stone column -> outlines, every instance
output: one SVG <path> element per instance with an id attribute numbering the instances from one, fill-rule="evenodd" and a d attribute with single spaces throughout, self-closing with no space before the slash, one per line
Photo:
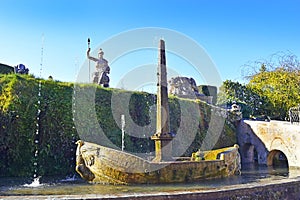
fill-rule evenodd
<path id="1" fill-rule="evenodd" d="M 155 141 L 155 146 L 156 156 L 152 162 L 171 161 L 172 159 L 172 138 L 174 138 L 170 135 L 169 124 L 169 108 L 168 101 L 167 78 L 166 64 L 165 49 L 165 44 L 164 40 L 160 40 L 159 45 L 159 51 L 158 70 L 157 74 L 158 78 L 157 89 L 157 106 L 156 121 L 157 119 L 156 128 L 156 133 L 150 138 Z"/>

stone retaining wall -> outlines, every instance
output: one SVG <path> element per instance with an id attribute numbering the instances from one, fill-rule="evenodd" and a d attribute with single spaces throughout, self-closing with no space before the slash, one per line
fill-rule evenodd
<path id="1" fill-rule="evenodd" d="M 146 194 L 133 196 L 121 197 L 109 197 L 104 199 L 123 199 L 146 200 L 163 200 L 167 199 L 178 200 L 186 199 L 191 200 L 233 200 L 237 199 L 242 200 L 278 200 L 287 199 L 296 200 L 300 200 L 300 179 L 296 180 L 279 180 L 278 182 L 269 184 L 254 184 L 256 185 L 247 184 L 239 185 L 235 188 L 226 188 L 218 190 L 204 191 L 193 191 L 177 193 L 177 192 L 158 194 Z M 96 197 L 91 199 L 97 199 Z"/>
<path id="2" fill-rule="evenodd" d="M 115 196 L 107 195 L 93 194 L 71 195 L 51 195 L 47 196 L 43 195 L 21 195 L 16 196 L 12 195 L 6 196 L 1 196 L 0 192 L 0 200 L 5 199 L 26 199 L 30 200 L 35 199 L 35 200 L 44 199 L 42 200 L 49 199 L 57 200 L 62 199 L 69 200 L 74 199 L 99 200 L 97 199 L 109 200 L 171 200 L 180 200 L 184 199 L 189 200 L 284 200 L 300 200 L 300 177 L 294 179 L 288 179 L 274 180 L 268 183 L 255 183 L 243 184 L 231 186 L 227 186 L 220 189 L 201 190 L 187 191 L 163 192 L 157 193 L 139 193 L 128 195 L 124 194 L 120 194 Z"/>

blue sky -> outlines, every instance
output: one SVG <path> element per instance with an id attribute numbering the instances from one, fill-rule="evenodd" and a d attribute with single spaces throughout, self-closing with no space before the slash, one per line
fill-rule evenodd
<path id="1" fill-rule="evenodd" d="M 237 81 L 242 81 L 241 67 L 248 62 L 271 57 L 270 55 L 280 51 L 290 51 L 296 55 L 300 56 L 300 11 L 300 0 L 265 1 L 257 0 L 223 0 L 167 0 L 163 1 L 155 0 L 148 1 L 128 0 L 114 0 L 110 1 L 94 0 L 77 1 L 57 0 L 28 0 L 24 1 L 14 0 L 0 0 L 0 63 L 8 64 L 13 66 L 22 63 L 26 65 L 34 75 L 39 76 L 40 72 L 40 66 L 42 62 L 42 77 L 46 78 L 51 74 L 55 80 L 66 81 L 75 81 L 78 73 L 86 61 L 87 38 L 91 37 L 91 46 L 93 51 L 110 38 L 127 31 L 147 27 L 155 27 L 173 30 L 188 37 L 200 45 L 207 53 L 213 61 L 219 73 L 222 80 L 230 79 Z M 111 87 L 117 87 L 119 78 L 125 75 L 131 66 L 142 65 L 150 62 L 157 63 L 157 53 L 138 52 L 114 61 L 108 60 L 111 66 Z M 167 54 L 167 62 L 172 64 L 178 70 L 180 75 L 192 77 L 194 73 L 186 68 L 186 62 Z M 203 84 L 201 78 L 195 77 L 197 84 Z M 41 50 L 43 42 L 43 60 L 41 63 Z M 105 54 L 104 58 L 109 58 L 109 54 Z M 127 45 L 125 41 L 119 45 Z M 168 41 L 165 42 L 168 50 Z M 153 37 L 148 39 L 153 41 Z"/>

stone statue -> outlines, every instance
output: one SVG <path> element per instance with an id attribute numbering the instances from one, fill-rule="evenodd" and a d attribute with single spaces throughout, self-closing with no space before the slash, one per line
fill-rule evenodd
<path id="1" fill-rule="evenodd" d="M 84 144 L 84 141 L 80 140 L 75 143 L 79 146 L 77 146 L 76 155 L 76 171 L 83 177 L 88 177 L 86 178 L 88 181 L 92 181 L 95 177 L 95 175 L 90 171 L 88 167 L 86 167 L 85 162 L 83 158 L 80 150 L 81 146 L 85 145 Z"/>
<path id="2" fill-rule="evenodd" d="M 182 97 L 192 98 L 196 98 L 199 94 L 197 86 L 195 81 L 193 78 L 181 77 L 173 77 L 175 78 L 170 78 L 172 79 L 168 81 L 170 85 L 170 88 L 169 93 L 175 95 Z"/>
<path id="3" fill-rule="evenodd" d="M 239 121 L 243 118 L 242 115 L 241 108 L 237 103 L 236 101 L 233 101 L 231 107 L 231 109 L 229 109 L 229 113 L 231 113 L 232 114 L 231 119 L 233 121 Z"/>
<path id="4" fill-rule="evenodd" d="M 174 77 L 169 80 L 170 89 L 169 90 L 169 94 L 171 94 L 182 98 L 199 99 L 208 103 L 211 104 L 213 103 L 213 96 L 206 96 L 206 95 L 199 92 L 198 87 L 195 80 L 193 78 L 183 77 Z"/>
<path id="5" fill-rule="evenodd" d="M 110 79 L 109 79 L 108 75 L 110 72 L 110 67 L 108 66 L 108 62 L 107 60 L 103 58 L 104 53 L 100 47 L 100 49 L 98 53 L 98 58 L 93 58 L 95 57 L 90 56 L 90 48 L 88 48 L 87 53 L 88 60 L 89 59 L 95 62 L 96 62 L 96 70 L 93 74 L 93 83 L 96 83 L 103 86 L 104 87 L 109 87 L 109 83 Z"/>
<path id="6" fill-rule="evenodd" d="M 22 64 L 20 64 L 14 67 L 15 73 L 24 74 L 28 74 L 29 73 L 29 69 L 24 66 L 26 65 Z"/>
<path id="7" fill-rule="evenodd" d="M 233 101 L 233 104 L 231 106 L 231 112 L 240 112 L 241 110 L 240 106 L 235 102 L 237 101 Z"/>

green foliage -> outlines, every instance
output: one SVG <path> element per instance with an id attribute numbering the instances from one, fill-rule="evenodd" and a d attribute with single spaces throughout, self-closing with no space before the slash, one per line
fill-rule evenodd
<path id="1" fill-rule="evenodd" d="M 249 83 L 245 85 L 228 80 L 224 82 L 220 89 L 220 92 L 218 96 L 218 105 L 224 105 L 227 107 L 232 104 L 232 101 L 235 101 L 242 107 L 243 117 L 247 118 L 250 115 L 269 115 L 272 119 L 285 120 L 287 116 L 289 108 L 299 105 L 300 99 L 299 92 L 300 94 L 300 63 L 295 55 L 287 54 L 277 56 L 278 61 L 264 62 L 255 62 L 255 66 L 248 65 L 248 68 L 253 68 L 245 78 L 249 78 Z"/>
<path id="2" fill-rule="evenodd" d="M 248 118 L 250 115 L 254 115 L 267 114 L 267 109 L 266 105 L 269 105 L 268 99 L 266 97 L 262 96 L 255 90 L 247 85 L 243 85 L 238 82 L 234 82 L 229 80 L 225 80 L 220 88 L 220 91 L 218 95 L 218 102 L 217 104 L 223 107 L 230 108 L 231 104 L 232 106 L 233 101 L 237 102 L 241 108 L 241 112 L 242 112 L 244 118 Z"/>
<path id="3" fill-rule="evenodd" d="M 117 89 L 103 88 L 94 84 L 75 84 L 59 82 L 48 80 L 40 80 L 28 75 L 9 74 L 0 76 L 0 176 L 23 176 L 32 177 L 36 168 L 38 176 L 65 175 L 75 173 L 75 153 L 76 147 L 75 143 L 79 138 L 87 141 L 96 142 L 109 147 L 120 149 L 122 144 L 121 137 L 122 133 L 120 116 L 124 113 L 126 122 L 125 131 L 125 151 L 133 153 L 147 153 L 154 152 L 154 143 L 150 138 L 155 132 L 155 103 L 156 99 L 155 95 L 142 92 L 131 92 Z M 185 100 L 173 97 L 169 99 L 170 104 L 170 122 L 171 132 L 177 133 L 181 129 L 183 135 L 174 142 L 180 146 L 189 137 L 187 149 L 183 155 L 189 156 L 200 147 L 210 125 L 210 120 L 217 114 L 210 105 L 205 103 Z M 216 146 L 232 146 L 235 142 L 234 127 L 222 117 L 226 122 L 222 130 L 221 139 Z M 188 116 L 190 120 L 183 121 L 181 116 Z M 38 95 L 41 82 L 41 96 Z M 198 109 L 201 116 L 195 114 Z M 195 130 L 190 129 L 195 124 Z M 37 149 L 38 156 L 34 157 Z M 223 139 L 228 137 L 232 139 Z"/>
<path id="4" fill-rule="evenodd" d="M 32 78 L 31 76 L 21 75 L 14 75 L 1 76 L 1 83 L 2 92 L 0 97 L 1 101 L 0 109 L 1 111 L 1 133 L 0 138 L 1 154 L 4 159 L 0 161 L 0 174 L 10 176 L 31 176 L 34 172 L 34 162 L 40 164 L 36 167 L 39 175 L 49 174 L 47 175 L 66 174 L 73 172 L 76 132 L 73 127 L 72 118 L 72 103 L 71 99 L 72 91 L 72 85 L 68 84 L 41 80 L 42 88 L 41 98 L 38 97 L 39 80 Z M 38 151 L 38 156 L 36 161 L 35 155 L 36 147 Z M 41 111 L 40 115 L 37 115 L 39 108 Z M 34 144 L 36 139 L 39 144 Z M 41 103 L 39 107 L 38 104 L 39 99 Z"/>
<path id="5" fill-rule="evenodd" d="M 300 89 L 300 72 L 296 71 L 291 72 L 286 70 L 283 68 L 279 68 L 273 71 L 268 71 L 262 72 L 253 76 L 248 85 L 249 88 L 254 91 L 259 95 L 265 97 L 270 103 L 265 105 L 265 110 L 267 114 L 273 118 L 283 120 L 287 117 L 288 109 L 298 105 L 300 101 L 300 95 L 299 97 Z"/>

